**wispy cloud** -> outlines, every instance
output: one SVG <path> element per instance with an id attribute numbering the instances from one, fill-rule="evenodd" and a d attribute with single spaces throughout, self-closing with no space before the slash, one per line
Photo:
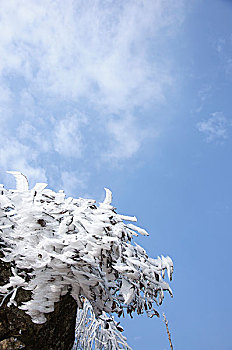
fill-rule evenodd
<path id="1" fill-rule="evenodd" d="M 46 181 L 47 179 L 44 168 L 37 165 L 38 154 L 39 153 L 27 146 L 19 142 L 16 138 L 12 137 L 11 138 L 2 136 L 0 143 L 0 148 L 1 170 L 15 170 L 20 171 L 27 175 L 27 176 L 30 181 L 30 183 Z M 7 175 L 3 173 L 2 175 L 5 179 Z"/>
<path id="2" fill-rule="evenodd" d="M 227 120 L 223 114 L 222 112 L 216 112 L 211 114 L 209 118 L 202 121 L 197 124 L 197 127 L 200 132 L 204 134 L 207 142 L 217 141 L 221 141 L 227 138 L 227 132 L 228 124 Z"/>
<path id="3" fill-rule="evenodd" d="M 223 69 L 226 75 L 231 76 L 232 72 L 232 35 L 228 36 L 230 37 L 219 38 L 216 43 L 216 51 L 218 52 L 219 58 L 221 62 L 221 66 Z"/>
<path id="4" fill-rule="evenodd" d="M 45 130 L 37 128 L 33 125 L 27 120 L 23 120 L 17 129 L 17 133 L 18 139 L 22 144 L 25 143 L 32 149 L 38 149 L 40 153 L 50 151 L 52 147 L 51 140 L 48 138 Z"/>
<path id="5" fill-rule="evenodd" d="M 152 2 L 142 1 L 68 1 L 42 1 L 38 2 L 34 1 L 22 1 L 6 2 L 2 4 L 0 25 L 1 31 L 0 41 L 1 45 L 1 69 L 3 80 L 15 78 L 15 74 L 22 79 L 32 92 L 53 95 L 69 100 L 76 99 L 87 95 L 89 100 L 114 111 L 123 108 L 131 108 L 151 98 L 159 99 L 163 97 L 165 85 L 172 83 L 168 69 L 159 58 L 160 52 L 154 52 L 155 63 L 149 60 L 147 55 L 148 39 L 156 37 L 157 42 L 160 30 L 169 26 L 177 16 L 171 14 L 170 4 L 166 1 L 157 0 Z"/>
<path id="6" fill-rule="evenodd" d="M 76 196 L 78 196 L 86 190 L 89 175 L 86 171 L 85 173 L 70 171 L 63 171 L 61 174 L 61 180 L 62 182 L 61 187 L 65 190 L 65 194 L 74 196 L 74 192 L 76 191 Z"/>
<path id="7" fill-rule="evenodd" d="M 98 162 L 113 159 L 128 159 L 137 153 L 146 140 L 148 132 L 145 128 L 139 112 L 144 108 L 150 109 L 156 103 L 164 103 L 170 87 L 174 88 L 173 62 L 169 55 L 163 54 L 165 42 L 179 26 L 183 18 L 182 9 L 184 0 L 179 0 L 174 3 L 166 0 L 145 1 L 141 0 L 112 1 L 104 0 L 79 0 L 55 1 L 45 0 L 37 1 L 15 0 L 1 3 L 0 34 L 0 110 L 2 123 L 0 129 L 8 140 L 17 147 L 17 156 L 2 144 L 4 155 L 0 160 L 0 166 L 4 169 L 18 160 L 22 168 L 40 169 L 41 175 L 49 177 L 49 157 L 61 167 L 63 172 L 70 158 L 94 159 L 98 158 Z M 104 135 L 104 147 L 101 146 Z M 75 168 L 70 170 L 75 173 Z"/>
<path id="8" fill-rule="evenodd" d="M 81 133 L 80 128 L 81 128 L 81 124 L 86 123 L 86 119 L 82 117 L 78 117 L 75 115 L 71 115 L 59 120 L 56 124 L 55 126 L 53 144 L 54 142 L 54 150 L 64 157 L 69 157 L 80 158 L 82 155 L 83 145 Z"/>
<path id="9" fill-rule="evenodd" d="M 207 99 L 211 96 L 212 92 L 212 86 L 208 84 L 209 85 L 205 85 L 199 90 L 198 95 L 199 101 L 199 105 L 197 109 L 196 110 L 197 113 L 201 112 Z"/>
<path id="10" fill-rule="evenodd" d="M 127 159 L 133 156 L 140 149 L 142 142 L 143 144 L 144 139 L 153 137 L 157 136 L 155 131 L 151 132 L 144 128 L 140 125 L 134 121 L 132 116 L 124 116 L 123 118 L 115 119 L 111 119 L 107 124 L 107 128 L 110 135 L 112 135 L 110 146 L 107 152 L 104 153 L 104 158 L 114 160 L 117 162 L 123 159 Z"/>

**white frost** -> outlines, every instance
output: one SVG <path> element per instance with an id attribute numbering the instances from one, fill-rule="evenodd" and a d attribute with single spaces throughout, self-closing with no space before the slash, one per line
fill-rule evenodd
<path id="1" fill-rule="evenodd" d="M 111 205 L 112 195 L 110 190 L 106 189 L 106 199 L 97 206 L 94 200 L 89 199 L 66 197 L 63 191 L 55 192 L 46 188 L 46 184 L 42 183 L 36 184 L 33 189 L 29 190 L 26 178 L 19 172 L 9 172 L 16 177 L 17 185 L 17 190 L 8 190 L 0 187 L 0 243 L 3 254 L 2 260 L 11 263 L 14 268 L 8 282 L 0 288 L 1 298 L 5 300 L 11 295 L 9 304 L 15 304 L 14 299 L 19 287 L 32 292 L 30 300 L 18 306 L 31 316 L 33 323 L 46 323 L 46 313 L 54 311 L 54 302 L 58 302 L 61 296 L 70 293 L 77 303 L 79 310 L 83 307 L 83 300 L 87 301 L 92 313 L 96 319 L 105 313 L 115 313 L 120 316 L 125 308 L 129 313 L 136 312 L 140 314 L 146 311 L 149 316 L 153 311 L 153 303 L 161 304 L 166 289 L 171 293 L 168 283 L 163 280 L 165 269 L 170 279 L 173 271 L 173 263 L 169 257 L 163 257 L 156 259 L 149 258 L 145 250 L 138 245 L 133 243 L 134 230 L 143 235 L 147 235 L 146 231 L 132 224 L 126 224 L 123 220 L 136 221 L 136 218 L 117 214 L 115 208 Z"/>

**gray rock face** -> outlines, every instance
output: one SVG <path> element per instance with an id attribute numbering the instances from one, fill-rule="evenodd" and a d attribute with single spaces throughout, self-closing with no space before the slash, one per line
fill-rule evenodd
<path id="1" fill-rule="evenodd" d="M 75 333 L 76 309 L 77 308 L 76 303 L 72 297 L 67 294 L 57 303 L 56 303 L 54 312 L 47 314 L 47 322 L 43 324 L 34 324 L 29 316 L 23 311 L 14 306 L 7 307 L 10 296 L 5 301 L 0 310 L 0 350 L 22 349 L 29 350 L 55 350 L 67 350 L 71 349 L 74 341 Z M 0 259 L 0 285 L 4 285 L 11 274 L 9 263 L 3 263 Z M 17 295 L 16 300 L 19 305 L 23 301 L 30 300 L 30 291 L 19 289 Z"/>

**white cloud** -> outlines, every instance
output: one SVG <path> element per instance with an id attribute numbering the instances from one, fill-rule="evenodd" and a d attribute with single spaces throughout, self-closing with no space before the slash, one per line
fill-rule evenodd
<path id="1" fill-rule="evenodd" d="M 24 145 L 14 138 L 10 138 L 2 136 L 0 143 L 0 165 L 2 173 L 5 179 L 7 175 L 4 173 L 8 170 L 13 170 L 20 171 L 27 176 L 31 184 L 38 182 L 46 181 L 45 169 L 36 165 L 36 162 L 38 158 L 37 152 L 33 151 L 28 147 Z"/>
<path id="2" fill-rule="evenodd" d="M 230 37 L 219 38 L 216 43 L 216 50 L 218 54 L 219 58 L 221 62 L 220 66 L 222 67 L 226 75 L 227 75 L 231 76 L 232 70 L 232 35 L 228 36 Z"/>
<path id="3" fill-rule="evenodd" d="M 50 151 L 52 147 L 51 140 L 50 141 L 48 137 L 45 137 L 46 132 L 42 130 L 40 130 L 34 126 L 28 121 L 22 121 L 17 130 L 17 133 L 19 140 L 25 144 L 29 140 L 32 144 L 30 148 L 35 148 L 39 149 L 40 153 Z M 34 147 L 32 146 L 34 143 Z"/>
<path id="4" fill-rule="evenodd" d="M 151 132 L 144 129 L 141 126 L 137 125 L 133 117 L 131 116 L 124 116 L 123 118 L 117 119 L 112 119 L 108 122 L 107 127 L 108 131 L 111 136 L 111 142 L 109 150 L 104 154 L 105 160 L 113 160 L 117 161 L 130 158 L 139 150 L 144 139 L 156 136 L 155 131 Z"/>
<path id="5" fill-rule="evenodd" d="M 0 80 L 0 114 L 1 122 L 6 121 L 11 117 L 11 111 L 10 106 L 12 102 L 12 95 L 10 90 L 6 84 Z"/>
<path id="6" fill-rule="evenodd" d="M 199 102 L 200 102 L 198 108 L 196 110 L 197 113 L 201 112 L 206 101 L 211 95 L 212 93 L 212 86 L 208 84 L 206 85 L 205 85 L 199 90 L 198 94 Z"/>
<path id="7" fill-rule="evenodd" d="M 149 98 L 158 99 L 163 98 L 165 86 L 171 84 L 172 78 L 169 72 L 169 68 L 159 57 L 159 45 L 154 49 L 152 61 L 148 59 L 147 43 L 149 39 L 154 38 L 159 42 L 158 36 L 161 29 L 177 25 L 181 21 L 177 17 L 178 11 L 172 13 L 173 9 L 177 10 L 178 6 L 166 1 L 157 0 L 152 2 L 139 0 L 123 1 L 92 1 L 84 0 L 74 1 L 68 0 L 64 2 L 43 0 L 35 1 L 18 0 L 10 2 L 1 1 L 0 39 L 1 53 L 1 71 L 4 77 L 14 74 L 21 76 L 33 91 L 56 95 L 62 98 L 74 100 L 82 96 L 86 96 L 94 102 L 111 110 L 117 110 L 121 108 L 132 108 L 137 105 L 146 102 Z M 181 1 L 177 1 L 180 7 Z"/>
<path id="8" fill-rule="evenodd" d="M 174 89 L 173 60 L 161 49 L 166 45 L 165 41 L 179 26 L 183 18 L 182 10 L 184 0 L 178 0 L 174 3 L 167 0 L 156 0 L 152 1 L 142 0 L 68 0 L 64 1 L 54 0 L 29 1 L 23 0 L 6 1 L 0 0 L 1 11 L 0 24 L 0 118 L 5 120 L 5 138 L 12 141 L 6 148 L 2 142 L 3 158 L 0 163 L 9 170 L 10 163 L 17 170 L 27 171 L 35 178 L 40 170 L 43 178 L 51 172 L 51 164 L 62 172 L 71 158 L 89 159 L 92 155 L 99 160 L 106 159 L 128 159 L 137 153 L 146 139 L 149 132 L 141 127 L 143 122 L 138 111 L 155 103 L 163 103 L 171 85 Z M 98 147 L 104 134 L 104 147 Z M 12 144 L 17 148 L 14 155 Z"/>
<path id="9" fill-rule="evenodd" d="M 83 145 L 82 138 L 80 130 L 81 124 L 85 123 L 85 119 L 81 117 L 73 116 L 68 116 L 58 121 L 59 122 L 53 121 L 56 123 L 53 142 L 55 151 L 56 151 L 61 155 L 65 157 L 69 157 L 80 158 L 82 155 Z"/>
<path id="10" fill-rule="evenodd" d="M 65 191 L 66 195 L 73 195 L 71 196 L 77 197 L 81 196 L 83 192 L 86 188 L 86 184 L 89 176 L 88 173 L 84 173 L 72 171 L 63 171 L 61 174 L 62 187 Z"/>
<path id="11" fill-rule="evenodd" d="M 74 115 L 66 115 L 62 118 L 58 119 L 54 118 L 50 118 L 50 121 L 45 122 L 40 117 L 33 121 L 34 120 L 22 120 L 18 126 L 16 134 L 21 143 L 25 145 L 35 152 L 37 150 L 40 154 L 44 153 L 55 152 L 63 157 L 70 157 L 79 158 L 82 156 L 83 144 L 81 132 L 81 128 L 87 123 L 86 119 L 82 114 L 77 115 L 73 114 Z"/>
<path id="12" fill-rule="evenodd" d="M 228 124 L 226 119 L 222 112 L 216 112 L 211 114 L 209 118 L 205 120 L 198 123 L 197 126 L 198 130 L 205 135 L 207 143 L 208 142 L 209 142 L 226 139 L 227 137 L 227 128 Z"/>

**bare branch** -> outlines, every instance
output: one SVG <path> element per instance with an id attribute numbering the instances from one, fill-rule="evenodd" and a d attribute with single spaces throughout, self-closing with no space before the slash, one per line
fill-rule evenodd
<path id="1" fill-rule="evenodd" d="M 168 321 L 164 313 L 163 312 L 164 322 L 166 326 L 166 329 L 168 336 L 170 346 L 171 350 L 173 350 L 173 345 L 171 340 L 171 336 L 168 325 Z"/>

